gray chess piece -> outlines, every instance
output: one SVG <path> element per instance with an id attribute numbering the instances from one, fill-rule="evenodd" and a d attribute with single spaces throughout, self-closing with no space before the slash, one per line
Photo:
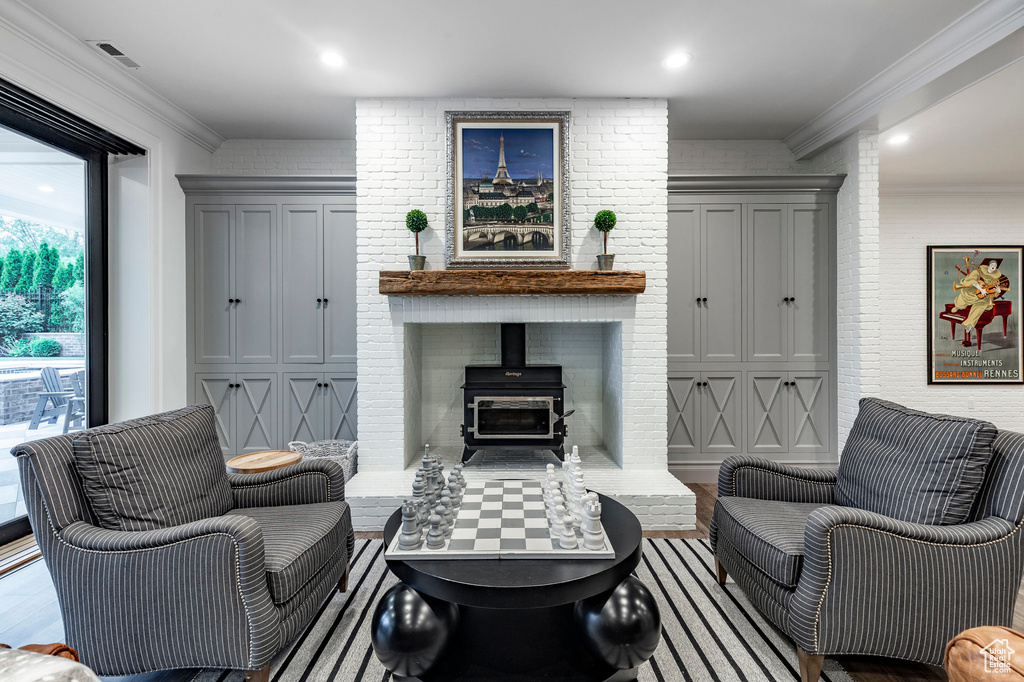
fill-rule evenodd
<path id="1" fill-rule="evenodd" d="M 412 488 L 413 494 L 413 499 L 418 503 L 426 500 L 426 483 L 422 473 L 422 469 L 420 469 L 415 476 Z"/>
<path id="2" fill-rule="evenodd" d="M 559 543 L 560 547 L 564 549 L 575 549 L 578 547 L 578 543 L 575 531 L 573 527 L 571 516 L 567 514 L 563 518 L 563 528 Z"/>
<path id="3" fill-rule="evenodd" d="M 451 533 L 446 514 L 446 509 L 442 502 L 438 500 L 438 503 L 433 507 L 432 514 L 441 517 L 441 523 L 440 527 L 443 535 L 445 538 L 449 537 Z"/>
<path id="4" fill-rule="evenodd" d="M 427 549 L 435 550 L 444 548 L 445 544 L 445 537 L 442 527 L 443 521 L 441 516 L 434 514 L 429 517 L 429 529 L 426 540 Z"/>
<path id="5" fill-rule="evenodd" d="M 448 484 L 448 496 L 450 497 L 453 508 L 457 510 L 461 507 L 462 495 L 457 480 L 451 477 Z"/>
<path id="6" fill-rule="evenodd" d="M 448 494 L 443 494 L 439 504 L 444 510 L 445 534 L 446 537 L 450 537 L 455 521 L 454 507 L 451 499 Z"/>
<path id="7" fill-rule="evenodd" d="M 583 531 L 584 545 L 587 550 L 600 550 L 604 548 L 604 531 L 600 520 L 602 508 L 600 501 L 588 499 L 584 511 Z"/>
<path id="8" fill-rule="evenodd" d="M 417 518 L 418 504 L 411 499 L 406 499 L 402 507 L 402 531 L 399 537 L 398 549 L 407 551 L 419 549 L 422 544 L 422 535 Z"/>

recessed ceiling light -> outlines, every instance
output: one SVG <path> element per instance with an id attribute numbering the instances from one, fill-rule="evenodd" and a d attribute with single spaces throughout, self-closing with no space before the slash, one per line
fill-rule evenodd
<path id="1" fill-rule="evenodd" d="M 888 138 L 888 143 L 894 145 L 900 145 L 904 144 L 909 141 L 910 137 L 908 134 L 898 134 L 892 136 Z"/>
<path id="2" fill-rule="evenodd" d="M 333 68 L 339 68 L 345 65 L 345 59 L 338 53 L 333 51 L 326 51 L 321 54 L 321 61 L 326 65 Z"/>
<path id="3" fill-rule="evenodd" d="M 55 190 L 52 186 L 46 185 L 41 185 L 37 187 L 38 191 L 46 193 L 51 193 L 55 191 Z"/>
<path id="4" fill-rule="evenodd" d="M 671 70 L 679 69 L 688 64 L 692 59 L 692 54 L 687 52 L 676 52 L 669 55 L 663 60 L 662 64 L 664 68 Z"/>

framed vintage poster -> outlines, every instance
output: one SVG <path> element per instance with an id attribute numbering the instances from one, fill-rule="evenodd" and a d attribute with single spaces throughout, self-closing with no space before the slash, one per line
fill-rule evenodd
<path id="1" fill-rule="evenodd" d="M 570 266 L 568 112 L 446 112 L 447 131 L 446 268 L 566 268 Z"/>
<path id="2" fill-rule="evenodd" d="M 1021 306 L 1022 246 L 928 246 L 928 384 L 1023 384 Z"/>

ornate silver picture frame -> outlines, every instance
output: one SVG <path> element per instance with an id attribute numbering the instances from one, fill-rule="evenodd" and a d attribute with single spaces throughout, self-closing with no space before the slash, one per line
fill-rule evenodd
<path id="1" fill-rule="evenodd" d="M 567 268 L 571 265 L 570 232 L 569 133 L 570 114 L 566 111 L 536 112 L 482 112 L 448 111 L 446 115 L 447 133 L 446 242 L 445 259 L 447 268 Z"/>

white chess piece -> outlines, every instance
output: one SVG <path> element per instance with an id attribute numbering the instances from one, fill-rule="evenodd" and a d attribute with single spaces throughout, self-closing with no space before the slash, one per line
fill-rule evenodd
<path id="1" fill-rule="evenodd" d="M 559 544 L 562 549 L 576 549 L 578 546 L 577 538 L 572 523 L 572 519 L 567 513 L 563 518 L 563 529 Z"/>
<path id="2" fill-rule="evenodd" d="M 455 523 L 455 519 L 452 501 L 448 494 L 443 494 L 439 503 L 439 507 L 443 508 L 444 528 L 444 534 L 446 538 L 450 537 Z"/>
<path id="3" fill-rule="evenodd" d="M 596 500 L 588 500 L 584 512 L 583 532 L 584 542 L 584 547 L 588 550 L 600 550 L 604 548 L 604 531 L 600 520 L 601 514 L 601 503 Z"/>
<path id="4" fill-rule="evenodd" d="M 559 503 L 555 508 L 552 518 L 551 529 L 551 536 L 554 538 L 561 538 L 564 532 L 564 519 L 567 518 L 565 514 L 565 507 Z"/>

